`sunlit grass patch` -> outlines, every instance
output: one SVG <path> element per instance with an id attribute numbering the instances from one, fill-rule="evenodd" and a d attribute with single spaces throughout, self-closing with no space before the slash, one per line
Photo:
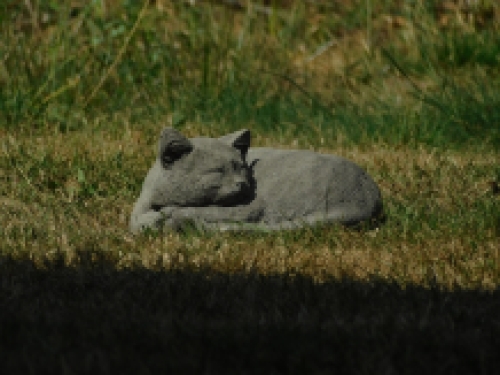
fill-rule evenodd
<path id="1" fill-rule="evenodd" d="M 427 272 L 419 278 L 405 271 L 409 254 L 418 254 L 431 250 L 444 253 L 452 268 L 455 254 L 447 244 L 451 242 L 458 251 L 465 251 L 472 243 L 483 254 L 491 251 L 498 229 L 499 200 L 491 191 L 489 182 L 497 178 L 490 168 L 496 161 L 495 154 L 476 155 L 453 152 L 429 151 L 425 149 L 400 151 L 381 145 L 358 149 L 340 145 L 330 148 L 318 148 L 322 152 L 333 152 L 353 160 L 368 170 L 381 187 L 388 221 L 376 230 L 348 230 L 339 226 L 314 228 L 267 234 L 260 233 L 238 234 L 201 234 L 194 232 L 182 235 L 173 234 L 132 237 L 127 230 L 130 211 L 146 170 L 152 161 L 154 145 L 144 145 L 149 151 L 139 155 L 127 152 L 122 165 L 118 164 L 114 153 L 91 152 L 95 145 L 74 134 L 70 137 L 79 147 L 58 145 L 60 151 L 53 154 L 50 165 L 54 173 L 36 161 L 36 142 L 27 142 L 24 147 L 32 146 L 33 155 L 17 154 L 16 164 L 21 168 L 12 167 L 8 183 L 4 185 L 4 193 L 13 197 L 2 200 L 4 220 L 10 223 L 3 228 L 7 248 L 23 253 L 35 253 L 45 248 L 48 253 L 64 253 L 70 263 L 75 261 L 74 251 L 83 250 L 93 242 L 96 250 L 112 254 L 113 262 L 121 267 L 131 261 L 144 265 L 167 267 L 172 256 L 182 254 L 183 263 L 213 267 L 220 271 L 232 272 L 255 268 L 263 272 L 282 273 L 301 271 L 300 262 L 304 261 L 303 272 L 319 278 L 341 275 L 395 278 L 401 282 L 426 282 Z M 445 285 L 483 285 L 481 276 L 462 278 L 450 272 L 439 275 Z M 125 136 L 115 141 L 129 151 L 135 147 L 135 138 Z M 396 268 L 383 265 L 388 256 L 400 266 L 394 274 L 388 271 Z M 432 267 L 432 263 L 410 255 L 412 262 L 421 262 L 420 269 Z M 497 270 L 492 262 L 488 274 L 488 281 Z M 133 156 L 142 167 L 129 168 Z M 326 254 L 318 264 L 312 260 L 320 254 Z M 346 258 L 351 251 L 356 254 L 351 262 Z M 341 260 L 331 256 L 341 251 Z M 98 139 L 107 139 L 103 132 Z M 365 264 L 359 272 L 360 261 Z M 413 250 L 400 251 L 409 247 Z"/>

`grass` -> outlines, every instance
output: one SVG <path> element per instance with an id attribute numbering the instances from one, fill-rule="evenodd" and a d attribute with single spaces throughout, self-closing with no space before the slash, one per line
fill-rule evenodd
<path id="1" fill-rule="evenodd" d="M 414 1 L 266 2 L 240 8 L 220 2 L 170 2 L 158 0 L 148 6 L 133 1 L 59 2 L 5 2 L 0 5 L 0 221 L 0 359 L 6 373 L 172 372 L 193 373 L 317 373 L 334 368 L 346 373 L 396 372 L 401 373 L 494 373 L 498 367 L 500 256 L 500 200 L 496 186 L 500 183 L 500 51 L 498 47 L 500 7 L 490 0 L 466 7 L 465 2 Z M 334 225 L 280 233 L 129 235 L 127 221 L 144 177 L 153 160 L 157 137 L 163 126 L 174 126 L 189 136 L 202 135 L 216 136 L 242 128 L 252 129 L 253 145 L 308 149 L 345 156 L 366 168 L 381 188 L 388 220 L 380 229 L 353 231 Z"/>

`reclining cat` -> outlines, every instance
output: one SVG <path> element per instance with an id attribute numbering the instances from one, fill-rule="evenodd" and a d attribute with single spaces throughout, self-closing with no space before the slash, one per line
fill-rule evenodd
<path id="1" fill-rule="evenodd" d="M 327 222 L 338 222 L 348 225 L 371 220 L 382 215 L 382 199 L 378 187 L 368 174 L 356 164 L 338 156 L 321 154 L 308 151 L 265 148 L 250 148 L 250 130 L 241 130 L 219 138 L 187 138 L 173 128 L 166 128 L 161 133 L 157 158 L 145 179 L 141 193 L 133 209 L 130 222 L 130 229 L 134 234 L 146 228 L 159 229 L 165 227 L 177 230 L 181 229 L 187 224 L 210 230 L 271 230 L 290 229 Z"/>

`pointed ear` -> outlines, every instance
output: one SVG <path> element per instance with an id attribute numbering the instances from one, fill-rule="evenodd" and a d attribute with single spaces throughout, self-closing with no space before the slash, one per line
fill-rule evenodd
<path id="1" fill-rule="evenodd" d="M 251 134 L 249 130 L 245 129 L 220 137 L 219 140 L 237 149 L 241 152 L 243 159 L 245 159 L 247 153 L 250 146 L 251 140 Z"/>
<path id="2" fill-rule="evenodd" d="M 178 131 L 172 128 L 165 128 L 162 132 L 160 137 L 158 149 L 158 156 L 160 159 L 163 167 L 167 167 L 177 160 L 181 158 L 183 155 L 191 152 L 193 148 L 192 143 Z"/>

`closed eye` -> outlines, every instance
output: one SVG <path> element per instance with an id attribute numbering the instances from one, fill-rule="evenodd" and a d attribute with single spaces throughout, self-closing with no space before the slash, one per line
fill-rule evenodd
<path id="1" fill-rule="evenodd" d="M 214 167 L 216 168 L 211 168 L 206 171 L 209 173 L 224 173 L 224 168 L 222 167 Z"/>

